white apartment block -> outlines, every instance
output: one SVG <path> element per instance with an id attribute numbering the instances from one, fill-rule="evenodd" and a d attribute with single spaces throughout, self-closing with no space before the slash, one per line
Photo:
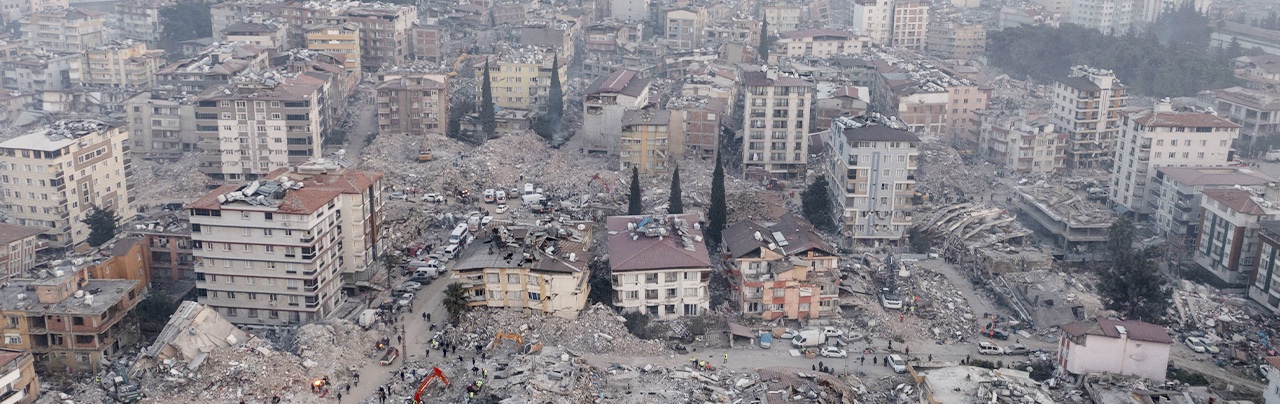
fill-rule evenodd
<path id="1" fill-rule="evenodd" d="M 809 29 L 795 31 L 783 32 L 775 43 L 775 50 L 769 54 L 773 62 L 782 57 L 801 57 L 810 56 L 822 58 L 837 55 L 859 54 L 871 46 L 871 38 L 866 36 L 859 36 L 849 32 L 826 29 Z"/>
<path id="2" fill-rule="evenodd" d="M 70 71 L 70 78 L 73 83 L 94 87 L 122 87 L 149 88 L 155 85 L 156 74 L 163 62 L 163 50 L 148 49 L 147 45 L 139 42 L 126 41 L 124 42 L 114 42 L 85 51 L 79 59 L 79 63 L 72 63 Z"/>
<path id="3" fill-rule="evenodd" d="M 103 19 L 99 12 L 69 7 L 67 8 L 51 8 L 32 11 L 22 23 L 21 30 L 28 49 L 43 49 L 49 51 L 79 53 L 104 44 Z"/>
<path id="4" fill-rule="evenodd" d="M 929 23 L 929 10 L 932 2 L 925 0 L 906 0 L 904 1 L 894 1 L 892 13 L 893 21 L 891 36 L 891 45 L 922 52 L 926 49 L 926 40 Z"/>
<path id="5" fill-rule="evenodd" d="M 124 108 L 130 131 L 130 141 L 133 146 L 133 155 L 148 159 L 177 159 L 184 153 L 196 150 L 197 139 L 195 133 L 195 105 L 188 99 L 192 97 L 166 92 L 153 91 L 140 93 L 124 102 Z"/>
<path id="6" fill-rule="evenodd" d="M 271 179 L 222 186 L 188 205 L 199 302 L 213 307 L 233 323 L 245 325 L 293 325 L 323 320 L 344 301 L 343 284 L 368 280 L 381 247 L 377 233 L 381 212 L 381 173 L 344 170 L 335 163 L 321 161 L 271 173 Z"/>
<path id="7" fill-rule="evenodd" d="M 792 31 L 798 29 L 800 23 L 808 17 L 801 6 L 792 4 L 780 3 L 765 5 L 761 8 L 765 19 L 771 32 L 766 34 L 776 34 L 780 32 Z"/>
<path id="8" fill-rule="evenodd" d="M 620 21 L 647 21 L 649 16 L 650 4 L 650 0 L 609 0 L 609 16 Z"/>
<path id="9" fill-rule="evenodd" d="M 1260 252 L 1259 234 L 1265 222 L 1280 219 L 1280 186 L 1269 184 L 1261 190 L 1228 188 L 1204 190 L 1201 205 L 1203 217 L 1199 237 L 1195 244 L 1194 261 L 1224 282 L 1235 285 L 1246 285 L 1252 282 L 1258 267 L 1257 259 Z"/>
<path id="10" fill-rule="evenodd" d="M 131 172 L 128 133 L 124 126 L 93 120 L 62 120 L 39 130 L 0 143 L 0 183 L 4 212 L 14 224 L 52 229 L 47 233 L 53 235 L 49 240 L 52 247 L 70 247 L 85 241 L 91 231 L 82 221 L 94 207 L 115 211 L 124 221 L 132 217 L 130 190 L 135 185 L 128 182 Z"/>
<path id="11" fill-rule="evenodd" d="M 1072 0 L 1069 15 L 1067 22 L 1098 30 L 1106 34 L 1121 35 L 1128 31 L 1132 23 L 1134 8 L 1134 2 L 1129 0 Z"/>
<path id="12" fill-rule="evenodd" d="M 854 32 L 863 35 L 870 37 L 872 42 L 879 45 L 890 45 L 892 25 L 890 18 L 893 11 L 892 0 L 854 0 L 853 8 Z"/>
<path id="13" fill-rule="evenodd" d="M 615 295 L 613 303 L 624 311 L 645 313 L 656 319 L 671 319 L 682 316 L 694 316 L 704 314 L 709 310 L 709 296 L 708 285 L 711 268 L 709 253 L 702 239 L 702 230 L 694 225 L 700 219 L 694 214 L 633 216 L 614 216 L 607 218 L 608 238 L 608 251 Z"/>
<path id="14" fill-rule="evenodd" d="M 1110 201 L 1141 217 L 1149 216 L 1155 210 L 1146 202 L 1149 195 L 1148 185 L 1155 176 L 1157 167 L 1225 167 L 1233 156 L 1231 145 L 1239 133 L 1239 126 L 1226 119 L 1209 113 L 1197 112 L 1175 112 L 1168 102 L 1160 102 L 1152 109 L 1124 115 L 1121 119 L 1121 130 L 1112 166 L 1111 191 Z"/>
<path id="15" fill-rule="evenodd" d="M 198 97 L 195 108 L 196 130 L 201 157 L 201 171 L 216 180 L 253 180 L 273 170 L 295 164 L 299 164 L 320 155 L 324 120 L 321 93 L 326 80 L 306 74 L 282 74 L 273 72 L 269 77 L 236 77 L 231 84 L 211 87 Z"/>
<path id="16" fill-rule="evenodd" d="M 815 97 L 814 84 L 798 78 L 782 75 L 774 67 L 763 71 L 744 73 L 744 105 L 747 110 L 744 116 L 743 157 L 744 171 L 786 178 L 799 178 L 805 175 L 808 158 L 807 125 L 809 111 Z"/>
<path id="17" fill-rule="evenodd" d="M 584 112 L 581 134 L 585 150 L 589 152 L 615 155 L 619 154 L 623 115 L 626 111 L 639 110 L 649 103 L 650 80 L 638 77 L 637 71 L 619 69 L 607 76 L 597 80 L 588 87 L 583 103 Z"/>
<path id="18" fill-rule="evenodd" d="M 915 176 L 918 165 L 920 139 L 909 131 L 880 125 L 857 123 L 848 118 L 838 118 L 824 136 L 824 141 L 831 149 L 826 174 L 832 194 L 835 219 L 855 241 L 866 243 L 895 242 L 904 238 L 912 223 L 913 198 L 915 191 Z"/>
<path id="19" fill-rule="evenodd" d="M 1040 173 L 1051 174 L 1065 167 L 1067 135 L 1061 131 L 1045 117 L 1027 121 L 1027 117 L 1019 115 L 1010 119 L 992 114 L 981 114 L 981 122 L 978 141 L 978 153 L 985 156 L 987 161 L 1004 166 L 1008 170 L 1021 173 Z"/>
<path id="20" fill-rule="evenodd" d="M 1075 66 L 1068 77 L 1058 79 L 1054 86 L 1052 114 L 1055 122 L 1070 135 L 1068 153 L 1068 164 L 1075 168 L 1096 168 L 1113 159 L 1115 147 L 1115 140 L 1120 128 L 1118 111 L 1124 107 L 1128 96 L 1126 87 L 1108 70 L 1090 68 L 1086 66 Z"/>

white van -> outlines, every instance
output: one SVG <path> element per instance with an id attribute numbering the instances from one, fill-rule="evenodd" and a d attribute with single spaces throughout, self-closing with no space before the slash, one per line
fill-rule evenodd
<path id="1" fill-rule="evenodd" d="M 448 257 L 452 257 L 456 255 L 460 248 L 458 244 L 452 244 L 444 248 L 443 253 Z"/>
<path id="2" fill-rule="evenodd" d="M 792 338 L 791 342 L 794 347 L 816 347 L 825 344 L 827 339 L 825 335 L 820 330 L 804 330 Z"/>
<path id="3" fill-rule="evenodd" d="M 989 342 L 984 341 L 980 341 L 976 344 L 978 345 L 978 353 L 986 355 L 1000 355 L 1004 354 L 1004 350 L 999 346 Z"/>
<path id="4" fill-rule="evenodd" d="M 523 195 L 527 195 L 535 193 L 535 189 L 533 184 L 531 183 L 527 183 L 525 184 L 524 185 L 524 190 Z"/>
<path id="5" fill-rule="evenodd" d="M 461 223 L 455 227 L 455 229 L 450 233 L 449 244 L 456 245 L 464 239 L 468 232 L 468 223 Z"/>

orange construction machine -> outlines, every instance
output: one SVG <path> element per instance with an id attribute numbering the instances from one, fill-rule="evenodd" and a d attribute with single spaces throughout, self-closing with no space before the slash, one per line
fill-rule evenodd
<path id="1" fill-rule="evenodd" d="M 418 387 L 414 396 L 414 404 L 422 404 L 423 402 L 421 397 L 423 393 L 428 387 L 432 381 L 439 378 L 447 388 L 450 384 L 442 370 L 434 366 L 432 372 L 425 377 Z"/>

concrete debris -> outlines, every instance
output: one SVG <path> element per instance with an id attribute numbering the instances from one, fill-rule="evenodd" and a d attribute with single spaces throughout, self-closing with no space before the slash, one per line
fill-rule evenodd
<path id="1" fill-rule="evenodd" d="M 662 355 L 670 352 L 660 342 L 640 339 L 630 334 L 624 325 L 624 319 L 609 308 L 600 303 L 582 311 L 577 319 L 571 320 L 538 314 L 526 314 L 511 310 L 485 310 L 468 313 L 460 324 L 465 324 L 461 330 L 464 334 L 477 336 L 478 341 L 487 341 L 500 332 L 519 332 L 527 340 L 536 340 L 548 346 L 562 346 L 581 353 L 608 354 L 635 356 Z"/>
<path id="2" fill-rule="evenodd" d="M 137 158 L 133 159 L 133 175 L 130 179 L 130 184 L 137 184 L 131 192 L 137 197 L 135 206 L 152 206 L 170 203 L 185 203 L 191 201 L 207 192 L 210 178 L 198 171 L 200 165 L 199 154 L 187 153 L 175 161 L 160 161 Z"/>

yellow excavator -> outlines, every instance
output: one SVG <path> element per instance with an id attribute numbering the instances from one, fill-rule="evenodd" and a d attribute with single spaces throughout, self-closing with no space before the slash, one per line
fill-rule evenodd
<path id="1" fill-rule="evenodd" d="M 458 57 L 455 61 L 453 65 L 453 70 L 447 74 L 450 77 L 456 77 L 458 73 L 458 69 L 461 62 L 468 58 L 470 55 L 464 52 L 463 54 Z"/>
<path id="2" fill-rule="evenodd" d="M 523 337 L 519 334 L 515 333 L 502 332 L 500 331 L 495 336 L 494 340 L 489 349 L 494 349 L 498 347 L 502 340 L 506 339 L 515 342 L 518 353 L 526 355 L 537 353 L 543 348 L 543 344 L 536 341 L 525 345 Z"/>

